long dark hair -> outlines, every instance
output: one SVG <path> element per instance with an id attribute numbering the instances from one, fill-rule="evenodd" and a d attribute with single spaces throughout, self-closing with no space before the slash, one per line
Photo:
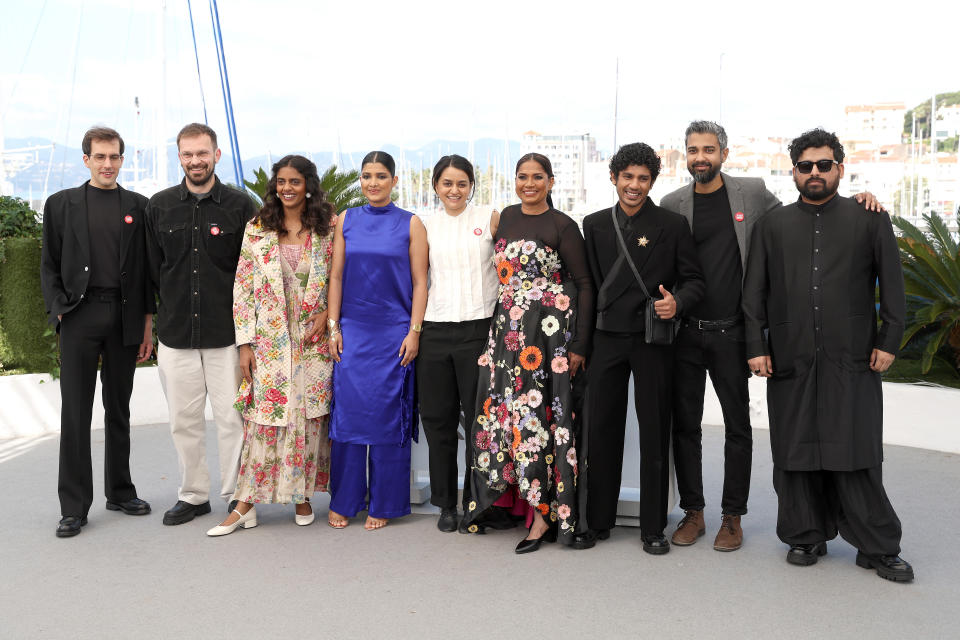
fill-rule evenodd
<path id="1" fill-rule="evenodd" d="M 272 174 L 268 183 L 263 205 L 259 213 L 261 224 L 265 229 L 276 231 L 281 238 L 288 233 L 284 226 L 284 216 L 282 204 L 277 195 L 277 175 L 280 169 L 287 167 L 293 168 L 304 176 L 307 196 L 306 204 L 301 215 L 301 221 L 304 228 L 325 237 L 330 232 L 334 206 L 326 200 L 326 193 L 322 190 L 316 164 L 301 155 L 286 155 L 271 167 Z"/>
<path id="2" fill-rule="evenodd" d="M 432 178 L 432 185 L 435 192 L 438 182 L 444 170 L 450 167 L 463 171 L 467 175 L 471 188 L 471 192 L 468 198 L 468 202 L 473 197 L 476 185 L 475 180 L 474 168 L 470 161 L 462 156 L 455 154 L 442 156 L 433 169 Z"/>
<path id="3" fill-rule="evenodd" d="M 388 152 L 376 150 L 378 151 L 372 151 L 365 155 L 361 163 L 361 170 L 366 164 L 373 163 L 379 163 L 384 165 L 392 177 L 396 175 L 395 170 L 395 160 Z"/>
<path id="4" fill-rule="evenodd" d="M 542 154 L 534 152 L 530 152 L 522 156 L 517 162 L 515 170 L 515 174 L 519 172 L 520 166 L 527 161 L 533 161 L 539 164 L 546 173 L 550 179 L 555 177 L 552 169 L 552 165 L 548 157 Z M 548 191 L 546 202 L 549 208 L 553 209 L 554 207 L 550 191 Z"/>

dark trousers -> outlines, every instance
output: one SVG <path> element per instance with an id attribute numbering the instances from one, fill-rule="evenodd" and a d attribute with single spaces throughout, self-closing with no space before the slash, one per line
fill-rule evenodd
<path id="1" fill-rule="evenodd" d="M 446 509 L 456 508 L 458 488 L 458 426 L 463 412 L 464 430 L 466 435 L 464 468 L 465 478 L 469 476 L 472 446 L 469 440 L 470 428 L 476 416 L 479 369 L 477 362 L 487 339 L 490 323 L 490 318 L 472 321 L 458 322 L 424 322 L 416 368 L 420 413 L 429 448 L 429 469 L 431 489 L 431 504 Z M 464 481 L 462 504 L 467 505 L 470 500 L 469 482 Z"/>
<path id="2" fill-rule="evenodd" d="M 60 336 L 61 377 L 60 384 L 62 404 L 58 490 L 62 516 L 86 516 L 93 501 L 93 487 L 90 432 L 98 363 L 101 363 L 102 400 L 105 413 L 105 455 L 104 490 L 108 501 L 123 502 L 137 497 L 129 468 L 130 440 L 129 403 L 132 392 L 138 345 L 127 346 L 123 345 L 120 301 L 114 297 L 89 295 L 92 300 L 81 304 L 62 318 Z"/>
<path id="3" fill-rule="evenodd" d="M 639 428 L 640 470 L 640 527 L 643 534 L 650 535 L 661 534 L 666 526 L 667 510 L 668 467 L 672 374 L 674 359 L 673 346 L 646 345 L 642 334 L 620 334 L 597 330 L 594 334 L 592 355 L 588 365 L 587 409 L 586 413 L 588 441 L 587 522 L 591 529 L 609 529 L 615 525 L 621 480 L 629 378 L 632 372 L 634 380 L 634 399 Z"/>
<path id="4" fill-rule="evenodd" d="M 748 371 L 742 324 L 731 329 L 719 330 L 701 330 L 685 322 L 678 336 L 674 377 L 673 432 L 674 459 L 681 508 L 685 510 L 703 510 L 705 505 L 702 476 L 702 421 L 706 375 L 708 371 L 722 408 L 725 430 L 724 461 L 724 480 L 721 507 L 723 514 L 746 515 L 750 484 L 753 442 L 749 416 Z"/>
<path id="5" fill-rule="evenodd" d="M 833 539 L 839 533 L 848 542 L 862 552 L 872 555 L 898 555 L 900 551 L 901 524 L 883 488 L 881 466 L 854 471 L 787 471 L 775 466 L 773 473 L 774 487 L 778 497 L 777 535 L 786 544 L 811 544 Z"/>

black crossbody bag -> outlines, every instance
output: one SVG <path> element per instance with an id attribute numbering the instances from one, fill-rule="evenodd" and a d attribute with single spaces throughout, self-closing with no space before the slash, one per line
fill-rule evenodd
<path id="1" fill-rule="evenodd" d="M 657 314 L 655 308 L 655 301 L 649 293 L 629 253 L 616 217 L 615 205 L 611 210 L 611 218 L 618 240 L 623 255 L 642 291 L 647 298 L 644 311 L 645 330 L 644 337 L 646 343 L 658 345 L 671 345 L 674 341 L 679 325 L 676 317 L 672 319 L 661 319 Z"/>

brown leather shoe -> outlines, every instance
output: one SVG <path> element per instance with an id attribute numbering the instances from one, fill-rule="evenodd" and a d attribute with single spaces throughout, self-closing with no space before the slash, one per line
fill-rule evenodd
<path id="1" fill-rule="evenodd" d="M 742 545 L 743 534 L 740 522 L 742 516 L 736 515 L 723 514 L 721 526 L 714 543 L 714 549 L 720 551 L 733 551 L 739 549 Z"/>
<path id="2" fill-rule="evenodd" d="M 688 546 L 695 543 L 699 537 L 705 535 L 705 525 L 703 511 L 701 510 L 696 511 L 686 510 L 684 515 L 672 537 L 672 544 L 680 546 Z"/>

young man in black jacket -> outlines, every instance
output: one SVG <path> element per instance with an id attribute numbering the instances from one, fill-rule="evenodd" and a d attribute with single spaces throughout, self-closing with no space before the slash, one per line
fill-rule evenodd
<path id="1" fill-rule="evenodd" d="M 144 239 L 144 214 L 147 198 L 119 187 L 116 180 L 123 162 L 124 142 L 116 130 L 97 126 L 87 131 L 82 140 L 83 160 L 92 177 L 81 186 L 54 193 L 44 205 L 41 280 L 47 315 L 60 334 L 61 380 L 61 429 L 58 489 L 62 517 L 55 535 L 68 538 L 80 534 L 93 500 L 90 430 L 98 364 L 100 364 L 105 416 L 105 489 L 107 509 L 134 515 L 148 515 L 151 505 L 138 498 L 129 470 L 130 437 L 129 406 L 136 364 L 149 358 L 153 350 L 152 331 L 153 295 L 148 285 Z"/>
<path id="2" fill-rule="evenodd" d="M 591 546 L 593 539 L 605 539 L 615 523 L 621 475 L 629 377 L 633 373 L 635 406 L 640 430 L 641 477 L 640 524 L 644 550 L 655 555 L 670 551 L 664 532 L 667 516 L 668 461 L 674 345 L 648 344 L 645 339 L 644 312 L 648 300 L 629 262 L 633 263 L 649 295 L 655 298 L 656 315 L 665 320 L 675 318 L 685 307 L 695 304 L 703 295 L 704 284 L 691 233 L 683 217 L 657 206 L 647 197 L 658 176 L 661 162 L 651 147 L 640 142 L 621 146 L 610 162 L 610 178 L 618 193 L 618 204 L 586 216 L 583 225 L 588 260 L 598 292 L 596 330 L 593 337 L 593 352 L 589 367 L 585 418 L 587 425 L 587 524 L 592 532 L 577 539 L 581 546 Z M 621 248 L 617 226 L 630 256 L 626 256 Z"/>

